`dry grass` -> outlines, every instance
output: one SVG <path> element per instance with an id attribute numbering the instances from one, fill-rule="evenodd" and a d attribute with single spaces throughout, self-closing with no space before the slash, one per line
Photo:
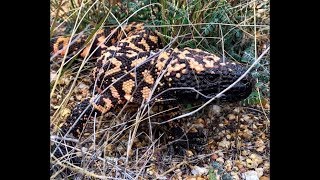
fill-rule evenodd
<path id="1" fill-rule="evenodd" d="M 86 179 L 156 179 L 186 179 L 194 177 L 224 179 L 223 173 L 228 174 L 234 178 L 239 177 L 252 170 L 260 173 L 262 168 L 264 178 L 269 176 L 269 107 L 268 98 L 263 92 L 262 87 L 268 89 L 268 84 L 261 80 L 265 75 L 259 72 L 268 72 L 268 54 L 258 63 L 258 56 L 268 51 L 268 11 L 260 11 L 259 5 L 268 1 L 229 1 L 233 6 L 227 10 L 233 10 L 243 17 L 238 23 L 210 22 L 206 21 L 207 11 L 224 6 L 212 2 L 200 3 L 192 12 L 183 23 L 181 19 L 168 16 L 171 12 L 178 16 L 180 12 L 188 14 L 190 6 L 184 1 L 143 4 L 136 3 L 138 8 L 125 12 L 126 16 L 120 18 L 116 11 L 111 10 L 116 6 L 121 6 L 115 1 L 110 4 L 105 4 L 101 1 L 65 1 L 52 1 L 52 15 L 51 36 L 54 37 L 58 34 L 64 34 L 74 36 L 80 33 L 87 33 L 94 39 L 95 32 L 114 19 L 112 24 L 119 28 L 127 21 L 153 7 L 160 7 L 162 23 L 155 19 L 148 19 L 147 27 L 159 29 L 167 48 L 171 46 L 194 46 L 212 52 L 219 53 L 221 56 L 236 60 L 237 58 L 230 54 L 230 45 L 226 43 L 228 36 L 236 29 L 244 33 L 242 44 L 249 39 L 253 40 L 253 61 L 248 61 L 248 66 L 258 64 L 259 68 L 255 69 L 263 77 L 257 76 L 257 80 L 263 84 L 257 87 L 258 97 L 258 103 L 245 106 L 234 105 L 206 106 L 196 105 L 182 109 L 183 115 L 179 117 L 186 132 L 200 126 L 206 133 L 204 149 L 200 154 L 189 149 L 184 156 L 170 153 L 170 146 L 173 142 L 166 142 L 167 134 L 158 126 L 167 120 L 167 116 L 174 113 L 169 110 L 176 110 L 177 106 L 169 107 L 172 109 L 162 109 L 150 101 L 141 103 L 137 111 L 129 111 L 133 108 L 126 106 L 119 110 L 117 114 L 108 114 L 102 117 L 96 117 L 93 122 L 87 122 L 86 127 L 81 139 L 59 138 L 59 128 L 66 118 L 75 104 L 92 95 L 88 88 L 92 83 L 89 78 L 90 71 L 94 66 L 90 55 L 82 60 L 78 60 L 75 56 L 71 58 L 64 57 L 56 61 L 52 58 L 51 75 L 51 107 L 52 143 L 60 143 L 68 147 L 72 141 L 76 146 L 64 157 L 60 158 L 50 157 L 53 167 L 51 177 L 52 179 L 80 177 Z M 81 166 L 76 166 L 71 163 L 69 157 L 73 153 L 82 158 Z M 192 171 L 198 167 L 209 170 L 205 175 L 192 175 Z M 220 36 L 215 36 L 210 27 L 215 25 Z M 221 172 L 211 163 L 218 162 L 221 166 Z M 237 15 L 226 12 L 228 18 L 235 19 Z M 163 75 L 158 76 L 157 84 Z M 253 10 L 253 14 L 245 13 Z M 209 31 L 209 36 L 204 32 Z"/>

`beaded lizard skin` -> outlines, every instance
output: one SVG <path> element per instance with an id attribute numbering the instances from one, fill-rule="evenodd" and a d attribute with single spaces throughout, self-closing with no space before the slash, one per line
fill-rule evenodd
<path id="1" fill-rule="evenodd" d="M 238 79 L 247 69 L 241 64 L 229 61 L 222 62 L 222 58 L 199 49 L 185 48 L 180 49 L 174 48 L 161 49 L 162 47 L 159 36 L 154 32 L 145 28 L 143 23 L 138 23 L 134 22 L 127 25 L 121 30 L 99 30 L 90 49 L 89 45 L 82 50 L 87 36 L 82 35 L 74 44 L 69 47 L 68 55 L 73 54 L 81 49 L 79 56 L 85 57 L 97 49 L 93 56 L 97 58 L 96 65 L 92 72 L 93 82 L 95 82 L 94 97 L 83 101 L 74 108 L 70 116 L 61 128 L 63 134 L 68 132 L 75 137 L 79 136 L 83 129 L 83 124 L 95 113 L 101 115 L 114 110 L 116 106 L 122 106 L 128 102 L 140 104 L 144 102 L 148 102 L 156 97 L 158 98 L 169 97 L 180 100 L 195 101 L 206 101 L 213 97 Z M 252 77 L 248 74 L 238 83 L 220 97 L 219 101 L 234 102 L 244 99 L 251 93 L 253 85 Z M 70 39 L 69 37 L 58 37 L 55 41 L 51 43 L 51 53 L 64 56 Z M 111 33 L 109 41 L 105 42 L 106 37 Z M 82 114 L 82 118 L 78 117 Z"/>

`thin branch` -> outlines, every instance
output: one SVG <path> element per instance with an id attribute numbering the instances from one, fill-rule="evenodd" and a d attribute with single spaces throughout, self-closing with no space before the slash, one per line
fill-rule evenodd
<path id="1" fill-rule="evenodd" d="M 214 97 L 205 103 L 200 107 L 197 109 L 193 111 L 179 116 L 166 121 L 160 123 L 156 122 L 152 123 L 155 124 L 163 124 L 179 119 L 189 116 L 197 112 L 203 108 L 214 100 L 219 97 L 224 93 L 230 89 L 242 79 L 248 74 L 251 70 L 261 59 L 269 50 L 270 48 L 269 46 L 259 57 L 259 58 L 254 61 L 254 62 L 243 75 L 242 75 L 233 83 L 225 89 L 219 93 Z"/>

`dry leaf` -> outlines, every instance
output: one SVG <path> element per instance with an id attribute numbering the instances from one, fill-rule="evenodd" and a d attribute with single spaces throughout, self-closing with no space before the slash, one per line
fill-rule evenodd
<path id="1" fill-rule="evenodd" d="M 219 142 L 218 145 L 219 146 L 225 148 L 227 148 L 227 150 L 230 146 L 230 141 L 227 141 L 224 137 L 223 141 Z"/>

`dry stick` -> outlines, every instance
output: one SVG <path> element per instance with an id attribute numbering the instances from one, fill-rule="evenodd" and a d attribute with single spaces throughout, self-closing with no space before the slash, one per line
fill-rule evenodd
<path id="1" fill-rule="evenodd" d="M 178 168 L 180 168 L 180 166 L 186 164 L 187 163 L 185 160 L 175 166 L 166 171 L 159 176 L 162 177 L 171 172 L 172 171 L 173 171 Z"/>
<path id="2" fill-rule="evenodd" d="M 249 107 L 242 107 L 249 110 L 255 111 L 259 113 L 263 114 L 263 111 Z"/>
<path id="3" fill-rule="evenodd" d="M 87 26 L 84 31 L 80 32 L 74 39 L 74 40 L 71 41 L 69 45 L 68 43 L 68 46 L 66 46 L 61 49 L 54 54 L 50 57 L 50 61 L 51 61 L 63 51 L 69 49 L 69 47 L 75 43 L 83 34 L 83 32 L 90 26 Z M 81 50 L 85 48 L 84 46 L 80 51 L 71 58 L 69 59 L 71 59 L 76 56 L 76 55 L 80 53 Z M 67 62 L 63 64 L 60 65 L 63 66 L 64 66 Z M 60 67 L 59 71 L 61 69 Z"/>
<path id="4" fill-rule="evenodd" d="M 142 110 L 138 112 L 136 118 L 136 122 L 134 124 L 135 126 L 132 135 L 129 136 L 130 139 L 128 141 L 127 152 L 126 161 L 126 165 L 128 162 L 129 152 L 130 152 L 135 136 L 136 133 L 140 123 L 142 120 L 143 119 L 139 117 L 143 117 L 143 112 L 145 112 L 146 108 L 150 101 L 151 97 L 154 92 L 156 88 L 159 83 L 160 79 L 161 79 L 165 72 L 164 70 L 161 75 L 157 79 L 155 85 L 152 90 L 150 94 L 147 99 L 147 103 L 145 105 L 144 101 L 141 105 L 140 109 L 142 109 Z M 162 50 L 160 52 L 164 51 L 165 48 L 170 46 L 177 38 L 177 37 L 171 42 Z"/>
<path id="5" fill-rule="evenodd" d="M 64 65 L 65 60 L 68 53 L 69 48 L 71 41 L 71 40 L 75 33 L 76 29 L 80 26 L 80 22 L 82 22 L 85 16 L 89 11 L 95 4 L 98 1 L 95 1 L 89 8 L 85 13 L 83 17 L 79 20 L 80 17 L 80 12 L 84 4 L 83 3 L 82 1 L 81 4 L 78 15 L 77 16 L 74 28 L 73 28 L 70 40 L 69 40 L 67 48 L 62 61 L 62 65 Z M 61 66 L 59 70 L 59 72 L 57 76 L 57 79 L 54 84 L 52 90 L 50 94 L 50 98 L 52 98 L 54 92 L 58 82 L 59 77 L 60 78 L 62 71 L 63 66 Z M 79 21 L 79 24 L 78 22 Z"/>
<path id="6" fill-rule="evenodd" d="M 74 29 L 70 38 L 64 57 L 63 56 L 62 66 L 60 67 L 58 75 L 51 92 L 50 97 L 51 98 L 53 94 L 59 78 L 60 78 L 62 70 L 63 67 L 65 63 L 64 62 L 68 53 L 69 48 L 71 41 L 71 40 L 75 33 L 74 31 L 79 27 L 80 23 L 78 25 L 75 25 Z M 79 76 L 81 70 L 84 66 L 85 62 L 86 63 L 93 53 L 89 56 L 87 54 L 80 66 L 75 78 L 72 84 L 70 89 L 72 90 L 74 88 L 76 81 Z M 65 104 L 68 100 L 71 94 L 71 91 L 70 91 L 63 100 L 61 104 L 54 114 L 53 117 L 54 120 L 59 111 L 63 104 Z M 96 3 L 93 3 L 93 5 L 89 7 L 88 11 L 86 11 L 84 15 L 80 20 L 80 22 L 82 22 L 85 16 L 93 6 Z M 89 47 L 91 48 L 94 41 L 92 41 Z M 96 35 L 95 36 L 94 34 L 93 39 L 95 39 Z M 78 18 L 77 16 L 77 19 L 76 24 L 77 24 Z M 78 16 L 80 13 L 79 11 L 79 13 Z"/>
<path id="7" fill-rule="evenodd" d="M 262 103 L 260 94 L 259 87 L 257 87 L 258 96 L 260 104 L 262 108 L 264 114 L 268 121 L 269 121 L 269 120 L 266 114 L 263 106 Z M 257 43 L 256 30 L 256 26 L 254 26 L 254 33 L 255 33 L 254 35 L 255 39 L 254 37 L 255 49 L 255 59 L 257 56 Z M 254 9 L 254 25 L 256 25 L 256 8 L 252 8 Z M 256 7 L 256 1 L 254 1 L 254 7 Z"/>
<path id="8" fill-rule="evenodd" d="M 105 162 L 111 166 L 113 167 L 115 165 L 113 164 L 106 159 L 99 157 L 96 158 L 104 162 Z M 72 148 L 73 148 L 79 152 L 80 152 L 82 151 L 78 148 L 73 147 L 68 145 L 65 146 Z M 84 154 L 90 156 L 92 156 L 95 155 L 89 152 L 83 152 Z M 116 166 L 115 166 L 117 170 L 123 170 L 123 169 Z M 61 159 L 59 158 L 54 157 L 56 156 L 52 156 L 56 159 Z M 117 161 L 112 161 L 115 163 L 117 163 Z M 56 143 L 59 141 L 53 141 Z M 63 155 L 62 159 L 64 157 Z M 65 156 L 67 156 L 66 154 Z"/>
<path id="9" fill-rule="evenodd" d="M 66 169 L 66 167 L 63 167 L 54 174 L 49 178 L 51 179 L 55 179 L 56 176 L 60 174 L 60 173 Z"/>
<path id="10" fill-rule="evenodd" d="M 139 64 L 134 68 L 129 71 L 124 75 L 118 78 L 117 81 L 116 81 L 112 83 L 102 91 L 98 96 L 97 94 L 95 101 L 97 101 L 100 97 L 101 96 L 100 94 L 102 94 L 111 86 L 115 83 L 117 82 L 124 77 L 129 73 L 133 71 L 143 64 L 150 60 L 158 54 L 160 54 L 160 52 L 163 52 L 165 48 L 170 46 L 177 38 L 176 38 L 171 42 L 162 50 L 152 55 L 145 61 Z M 131 136 L 132 136 L 131 139 L 133 141 L 129 141 L 129 143 L 127 147 L 127 157 L 126 164 L 128 161 L 128 157 L 134 138 L 134 137 L 136 133 L 138 126 L 141 121 L 142 120 L 138 118 L 140 118 L 138 114 L 136 118 L 135 126 L 134 130 Z M 157 85 L 164 74 L 164 71 L 161 75 L 161 77 L 157 79 L 156 84 L 152 90 L 147 100 L 147 102 L 149 102 L 152 94 L 153 94 L 155 90 Z M 144 107 L 143 110 L 145 110 L 146 106 L 144 106 L 144 102 L 143 104 L 142 102 L 141 107 Z"/>
<path id="11" fill-rule="evenodd" d="M 84 59 L 84 60 L 80 67 L 78 72 L 77 73 L 75 80 L 74 80 L 72 85 L 70 89 L 72 89 L 74 87 L 77 77 L 78 77 L 81 70 L 84 65 L 87 61 L 94 53 L 99 47 L 103 42 L 101 42 L 88 57 L 88 53 L 86 56 Z M 64 104 L 67 100 L 70 95 L 70 92 L 69 92 L 66 97 L 61 104 Z M 83 17 L 80 21 L 80 23 L 91 8 L 92 8 L 94 4 L 93 4 L 85 14 Z M 107 38 L 108 39 L 115 33 L 111 33 L 105 38 L 104 42 Z M 62 67 L 65 63 L 64 64 L 64 59 L 65 59 L 66 55 L 65 56 L 63 59 L 62 63 Z M 90 47 L 91 48 L 94 41 L 92 41 Z M 67 50 L 68 50 L 70 45 L 69 43 L 67 47 Z M 93 39 L 95 39 L 96 35 L 95 36 L 94 34 Z M 56 112 L 58 112 L 58 110 L 59 110 L 61 106 L 60 106 Z M 78 54 L 82 51 L 80 51 L 76 54 Z M 86 109 L 89 107 L 88 105 Z M 105 18 L 104 22 L 106 20 Z M 77 28 L 79 26 L 78 24 Z M 71 40 L 73 38 L 69 39 Z M 70 40 L 69 42 L 70 44 Z M 66 52 L 67 55 L 67 51 Z M 79 117 L 78 119 L 80 119 Z"/>
<path id="12" fill-rule="evenodd" d="M 193 23 L 192 23 L 189 17 L 189 12 L 188 14 L 188 18 L 187 16 L 188 21 L 193 28 L 196 32 L 197 33 L 200 35 L 201 39 L 201 40 L 197 45 L 197 46 L 201 44 L 202 41 L 205 41 L 206 44 L 208 44 L 208 42 L 205 37 L 201 36 L 201 34 L 197 29 L 197 27 L 196 29 Z M 188 4 L 187 2 L 187 4 L 187 11 L 189 7 Z M 181 29 L 180 29 L 178 33 L 179 35 L 179 33 Z M 193 33 L 192 34 L 193 36 Z"/>
<path id="13" fill-rule="evenodd" d="M 94 152 L 96 149 L 96 120 L 97 118 L 96 117 L 97 113 L 95 113 L 94 118 L 93 133 L 93 146 Z"/>
<path id="14" fill-rule="evenodd" d="M 77 143 L 80 141 L 78 139 L 70 138 L 65 137 L 65 138 L 54 135 L 51 135 L 50 137 L 51 141 L 58 140 L 69 141 Z"/>
<path id="15" fill-rule="evenodd" d="M 259 58 L 254 61 L 254 62 L 243 75 L 242 75 L 233 83 L 229 86 L 214 97 L 205 103 L 200 107 L 197 109 L 193 111 L 179 116 L 171 119 L 167 121 L 159 123 L 158 122 L 154 122 L 154 124 L 164 124 L 175 120 L 189 116 L 197 112 L 203 108 L 214 100 L 218 97 L 219 97 L 224 93 L 234 86 L 236 84 L 248 74 L 253 67 L 258 63 L 265 54 L 269 51 L 270 47 L 268 47 L 259 57 Z"/>
<path id="16" fill-rule="evenodd" d="M 163 135 L 162 133 L 156 140 L 154 140 L 150 146 L 145 152 L 137 161 L 135 164 L 137 167 L 138 165 L 138 163 L 141 162 L 144 157 L 145 155 L 146 157 L 146 155 L 151 149 L 151 147 L 155 147 L 154 146 L 160 139 Z M 153 150 L 154 152 L 154 149 Z M 151 155 L 150 156 L 151 158 Z"/>
<path id="17" fill-rule="evenodd" d="M 118 132 L 113 134 L 110 138 L 111 139 L 113 139 L 113 141 L 108 144 L 112 144 L 115 140 L 116 142 L 117 136 L 119 136 L 121 134 L 123 134 L 121 133 L 127 129 L 124 129 Z M 91 157 L 94 156 L 98 157 L 97 154 L 99 150 L 102 150 L 100 149 L 104 147 L 109 143 L 107 143 L 108 141 L 105 142 L 105 143 L 98 147 L 97 151 L 94 152 L 96 153 L 90 154 Z M 90 136 L 86 139 L 83 141 L 85 141 L 91 138 L 92 135 Z M 101 142 L 97 143 L 100 144 L 100 143 Z"/>
<path id="18" fill-rule="evenodd" d="M 225 62 L 225 58 L 224 43 L 224 36 L 222 31 L 221 24 L 219 24 L 219 27 L 221 35 L 221 39 L 222 53 L 223 57 L 222 58 L 224 64 Z"/>
<path id="19" fill-rule="evenodd" d="M 127 22 L 130 17 L 128 17 L 125 21 L 124 20 L 121 24 L 112 12 L 110 12 L 110 10 L 106 7 L 109 11 L 111 15 L 112 15 L 119 25 L 104 39 L 103 38 L 103 42 L 102 40 L 98 45 L 92 52 L 88 57 L 87 59 L 89 59 L 97 50 L 98 48 L 99 50 L 100 46 L 110 39 L 110 38 L 114 33 L 115 35 L 116 30 L 120 27 L 121 31 L 125 34 L 126 37 L 127 35 L 122 26 L 125 22 Z M 97 78 L 94 85 L 93 93 L 92 94 L 94 95 L 96 85 L 97 81 Z M 103 23 L 102 24 L 107 20 L 105 19 Z"/>
<path id="20" fill-rule="evenodd" d="M 257 57 L 257 39 L 256 24 L 256 8 L 253 8 L 254 12 L 254 17 L 253 15 L 254 21 L 254 38 L 255 52 L 255 60 Z M 256 1 L 252 2 L 254 3 L 254 7 L 256 7 Z"/>
<path id="21" fill-rule="evenodd" d="M 88 176 L 100 179 L 117 179 L 115 178 L 109 177 L 95 174 L 95 173 L 90 172 L 84 169 L 74 165 L 68 162 L 66 162 L 67 165 L 64 164 L 60 162 L 57 158 L 53 157 L 56 162 L 56 163 L 65 168 L 68 168 L 72 170 L 73 171 L 78 172 L 87 176 Z"/>
<path id="22" fill-rule="evenodd" d="M 153 142 L 152 143 L 148 149 L 146 151 L 139 159 L 138 161 L 137 159 L 136 166 L 137 168 L 138 166 L 138 164 L 147 153 L 147 152 L 151 151 L 151 147 L 153 147 L 152 150 L 152 154 L 147 157 L 147 159 L 143 164 L 139 171 L 136 175 L 136 178 L 134 179 L 138 179 L 140 174 L 141 174 L 142 170 L 144 169 L 146 165 L 152 157 L 152 156 L 154 152 L 154 147 L 155 143 L 157 143 L 160 138 L 161 138 L 163 134 L 160 137 Z"/>
<path id="23" fill-rule="evenodd" d="M 127 149 L 126 164 L 128 163 L 129 155 L 131 149 L 133 144 L 133 142 L 135 138 L 139 125 L 142 120 L 142 118 L 146 108 L 143 108 L 142 111 L 140 111 L 137 113 L 136 120 L 134 124 L 135 124 L 134 129 L 131 135 L 129 135 L 129 137 Z M 146 107 L 145 105 L 144 107 Z"/>
<path id="24" fill-rule="evenodd" d="M 257 26 L 262 27 L 269 27 L 269 25 L 249 25 L 251 24 L 247 25 L 232 24 L 224 23 L 196 23 L 192 24 L 182 24 L 176 25 L 176 24 L 160 25 L 149 25 L 145 27 L 169 27 L 184 26 L 199 25 L 219 25 L 219 24 L 227 26 L 234 26 L 238 27 L 245 26 L 251 27 L 255 26 L 259 27 Z"/>
<path id="25" fill-rule="evenodd" d="M 127 18 L 115 28 L 114 32 L 120 27 L 121 27 L 132 17 L 141 10 L 147 7 L 154 5 L 158 5 L 162 6 L 161 5 L 160 3 L 151 3 L 153 4 L 149 4 L 140 8 L 134 12 Z M 119 80 L 123 78 L 125 75 L 117 79 L 117 81 L 116 81 L 103 90 L 100 94 L 103 94 L 107 89 Z M 96 102 L 100 97 L 102 95 L 97 96 L 99 97 L 96 97 Z M 97 78 L 95 82 L 95 87 L 98 79 L 99 78 Z M 103 43 L 106 40 L 103 40 L 99 45 Z M 97 47 L 96 49 L 93 51 L 96 51 Z M 142 64 L 144 63 L 140 63 L 140 65 Z M 129 73 L 132 71 L 128 72 Z"/>
<path id="26" fill-rule="evenodd" d="M 89 55 L 88 53 L 86 56 L 80 67 L 78 72 L 77 73 L 75 80 L 74 80 L 72 85 L 71 86 L 71 90 L 75 85 L 76 81 L 80 73 L 80 72 L 84 65 L 87 61 L 94 53 L 99 47 L 103 42 L 97 46 L 97 48 Z M 67 136 L 80 119 L 90 106 L 89 104 L 85 109 L 80 115 L 73 125 L 67 132 L 64 136 L 65 137 Z M 71 92 L 69 92 L 66 97 L 61 104 L 62 104 L 66 102 L 68 97 L 70 96 Z M 110 38 L 113 33 L 112 33 L 108 35 L 110 36 L 105 37 L 107 38 L 106 39 Z M 64 64 L 64 60 L 66 57 L 67 51 L 66 53 L 63 60 L 62 64 Z M 80 22 L 82 21 L 84 17 L 87 14 L 88 10 L 83 17 Z M 90 47 L 91 48 L 94 41 L 92 41 Z M 88 9 L 90 10 L 94 4 Z M 95 36 L 94 34 L 93 39 L 95 39 L 96 35 Z M 70 40 L 68 46 L 69 47 L 70 45 Z M 53 87 L 52 94 L 54 90 L 54 88 Z M 58 110 L 55 112 L 58 112 L 59 108 Z M 62 71 L 58 72 L 61 73 L 61 72 Z M 60 105 L 59 109 L 61 107 Z M 67 50 L 69 49 L 68 47 Z"/>
<path id="27" fill-rule="evenodd" d="M 253 0 L 251 1 L 248 2 L 248 1 L 245 3 L 238 3 L 240 4 L 229 8 L 228 7 L 229 10 L 234 9 L 241 7 L 241 9 L 246 8 L 247 9 L 247 7 L 255 1 L 257 0 Z M 245 14 L 247 14 L 247 10 L 246 12 Z"/>
<path id="28" fill-rule="evenodd" d="M 129 73 L 136 69 L 138 67 L 145 63 L 147 61 L 143 62 L 139 64 L 134 68 L 132 69 L 126 74 L 118 78 L 117 81 L 116 81 L 112 83 L 107 87 L 98 95 L 97 94 L 93 101 L 95 104 L 96 102 L 101 96 L 101 94 L 102 94 L 107 90 L 114 84 L 124 77 Z M 142 10 L 142 9 L 152 5 L 160 5 L 161 7 L 161 4 L 157 3 L 151 3 L 153 4 L 149 4 L 140 8 L 135 12 L 127 18 L 120 24 L 119 24 L 115 30 L 119 28 L 119 27 L 123 27 L 121 26 L 126 22 L 139 11 Z M 158 51 L 160 52 L 156 53 L 147 59 L 149 59 L 149 60 L 161 52 L 163 51 Z M 85 108 L 88 109 L 90 105 L 89 105 Z M 94 52 L 98 49 L 96 48 L 93 52 Z M 97 81 L 96 79 L 95 84 L 96 86 Z M 78 118 L 79 120 L 82 115 L 79 115 L 81 116 Z M 99 45 L 103 43 L 102 41 Z M 93 54 L 92 52 L 91 56 Z M 109 36 L 106 38 L 107 39 Z"/>
<path id="29" fill-rule="evenodd" d="M 206 154 L 198 155 L 195 157 L 188 158 L 188 163 L 194 163 L 205 158 L 210 157 L 214 154 L 219 153 L 217 152 L 222 152 L 222 150 L 217 150 L 219 151 L 215 151 L 209 154 Z"/>
<path id="30" fill-rule="evenodd" d="M 255 59 L 257 56 L 257 43 L 256 30 L 256 26 L 254 26 L 254 36 L 255 52 Z M 262 104 L 261 99 L 259 88 L 257 87 L 258 96 L 260 105 L 261 105 L 263 112 L 268 121 L 270 120 L 268 119 L 266 114 L 264 110 L 264 108 Z M 254 19 L 254 25 L 256 25 L 256 8 L 253 8 L 254 12 L 254 17 L 253 15 Z M 256 7 L 256 1 L 252 2 L 254 3 L 254 7 Z"/>
<path id="31" fill-rule="evenodd" d="M 68 16 L 64 19 L 63 20 L 60 24 L 55 27 L 56 28 L 52 30 L 52 32 L 57 31 L 60 26 L 61 26 L 70 19 L 70 17 L 74 15 L 78 10 L 80 8 L 77 8 L 73 11 L 75 12 L 73 12 Z M 87 4 L 89 2 L 88 0 Z M 52 28 L 52 25 L 51 26 Z"/>
<path id="32" fill-rule="evenodd" d="M 148 112 L 147 110 L 148 116 L 147 117 L 148 121 L 149 135 L 148 137 L 152 143 L 153 137 L 153 131 L 152 126 L 150 113 L 152 109 L 153 106 L 151 104 L 151 108 L 149 104 L 148 103 Z M 140 120 L 143 121 L 143 120 L 144 119 Z M 154 153 L 154 150 L 153 151 Z"/>
<path id="33" fill-rule="evenodd" d="M 70 90 L 66 96 L 63 100 L 58 108 L 54 114 L 52 119 L 52 123 L 54 123 L 59 113 L 58 113 L 61 108 L 68 101 L 71 94 L 71 91 L 74 87 L 82 69 L 86 63 L 87 61 L 87 59 L 84 59 L 84 60 L 81 64 L 78 71 L 77 72 L 76 76 L 73 81 L 72 86 L 71 84 Z M 90 45 L 90 47 L 92 46 L 93 42 L 93 40 Z M 58 76 L 56 81 L 57 83 L 58 78 Z M 64 65 L 62 61 L 62 66 Z M 60 70 L 59 73 L 61 72 Z M 94 37 L 95 39 L 95 36 Z"/>
<path id="34" fill-rule="evenodd" d="M 248 32 L 246 31 L 241 27 L 247 26 L 248 25 L 243 25 L 245 26 L 238 27 L 242 32 L 251 37 L 255 37 Z M 236 26 L 234 27 L 232 27 L 228 32 L 224 34 L 224 37 L 230 33 L 231 33 L 233 29 L 238 28 Z M 240 24 L 244 23 L 250 20 L 251 19 L 253 18 L 251 17 L 247 19 L 246 19 L 243 21 L 238 24 Z M 221 41 L 221 38 L 219 38 L 220 40 L 217 41 L 217 44 Z M 268 28 L 269 28 L 269 25 L 264 25 Z M 207 37 L 205 38 L 209 38 L 211 37 Z M 254 26 L 253 24 L 252 26 Z M 258 26 L 257 24 L 256 26 Z"/>
<path id="35" fill-rule="evenodd" d="M 147 103 L 145 104 L 143 99 L 143 103 L 142 101 L 140 108 L 143 109 L 137 113 L 135 125 L 133 133 L 128 137 L 132 137 L 131 138 L 128 142 L 127 150 L 126 165 L 128 162 L 129 152 L 130 152 L 133 142 L 136 133 L 139 125 L 141 121 L 140 115 L 141 116 L 145 111 L 147 106 L 145 105 L 148 104 L 149 104 L 151 97 L 160 81 L 161 78 L 162 80 L 162 76 L 165 74 L 166 70 L 161 73 L 161 74 L 157 79 L 155 84 L 151 91 L 151 92 L 148 97 L 146 101 Z M 146 62 L 142 62 L 137 66 L 128 72 L 129 74 L 132 70 L 136 69 L 140 64 L 143 64 Z M 167 47 L 171 46 L 171 44 L 178 38 L 176 37 L 175 39 L 166 46 Z M 158 53 L 164 51 L 165 47 L 164 49 L 158 52 Z M 180 31 L 181 30 L 179 30 L 178 35 Z M 166 69 L 168 68 L 167 66 Z"/>

